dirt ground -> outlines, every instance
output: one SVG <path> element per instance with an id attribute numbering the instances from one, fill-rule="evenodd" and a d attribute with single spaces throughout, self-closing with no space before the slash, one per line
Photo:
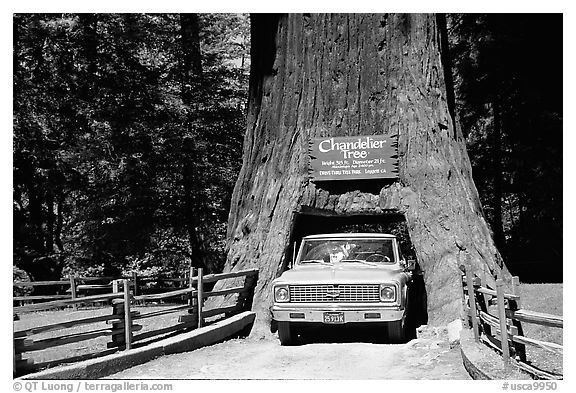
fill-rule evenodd
<path id="1" fill-rule="evenodd" d="M 456 380 L 471 379 L 462 364 L 459 347 L 450 348 L 446 330 L 442 328 L 424 327 L 419 329 L 418 338 L 404 344 L 376 343 L 364 334 L 353 331 L 337 332 L 327 337 L 324 333 L 313 335 L 301 345 L 286 347 L 281 346 L 275 336 L 271 335 L 231 340 L 190 352 L 161 357 L 149 362 L 107 377 L 109 379 L 359 379 L 389 379 Z"/>

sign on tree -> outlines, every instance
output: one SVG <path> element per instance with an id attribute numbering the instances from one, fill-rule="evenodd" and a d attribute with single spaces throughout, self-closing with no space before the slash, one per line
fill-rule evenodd
<path id="1" fill-rule="evenodd" d="M 312 181 L 388 178 L 398 178 L 397 138 L 380 135 L 371 135 L 369 136 L 339 137 L 313 138 L 309 140 L 309 174 Z"/>

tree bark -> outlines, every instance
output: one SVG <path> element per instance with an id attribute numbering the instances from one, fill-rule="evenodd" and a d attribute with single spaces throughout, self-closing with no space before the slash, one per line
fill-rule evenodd
<path id="1" fill-rule="evenodd" d="M 252 15 L 251 71 L 247 130 L 244 143 L 243 165 L 234 192 L 229 219 L 227 271 L 258 267 L 260 271 L 254 304 L 261 320 L 265 319 L 271 302 L 270 283 L 282 270 L 288 258 L 295 214 L 304 211 L 342 216 L 383 214 L 393 212 L 405 215 L 411 240 L 424 275 L 427 293 L 429 322 L 437 325 L 459 318 L 461 314 L 461 280 L 459 266 L 469 262 L 477 272 L 484 271 L 491 277 L 500 274 L 503 263 L 491 237 L 471 175 L 471 168 L 463 136 L 451 112 L 443 59 L 446 55 L 443 45 L 445 30 L 434 15 L 414 14 L 392 15 L 344 14 L 316 15 L 290 15 Z M 387 135 L 398 138 L 399 176 L 398 181 L 340 182 L 331 186 L 310 181 L 307 170 L 307 148 L 309 138 L 333 136 L 373 135 Z"/>
<path id="2" fill-rule="evenodd" d="M 59 191 L 56 203 L 57 210 L 57 214 L 56 227 L 54 233 L 54 241 L 58 249 L 60 255 L 64 254 L 64 246 L 62 242 L 62 232 L 64 220 L 63 212 L 63 208 L 65 200 L 64 193 L 61 191 Z"/>
<path id="3" fill-rule="evenodd" d="M 201 205 L 198 195 L 199 179 L 196 168 L 200 160 L 196 153 L 196 138 L 194 138 L 193 121 L 196 116 L 202 96 L 199 90 L 202 71 L 199 31 L 199 19 L 197 14 L 180 14 L 181 56 L 180 60 L 181 70 L 181 91 L 183 103 L 191 109 L 185 126 L 187 135 L 183 140 L 183 171 L 182 175 L 185 200 L 184 205 L 184 212 L 191 251 L 191 262 L 193 267 L 204 268 L 210 265 L 206 259 L 206 248 L 203 240 L 200 217 Z"/>
<path id="4" fill-rule="evenodd" d="M 200 202 L 197 193 L 198 179 L 194 165 L 197 158 L 194 154 L 193 141 L 191 138 L 184 138 L 184 152 L 183 156 L 185 161 L 183 165 L 183 170 L 184 206 L 184 214 L 186 221 L 186 228 L 189 240 L 191 252 L 191 263 L 193 267 L 200 268 L 206 268 L 209 264 L 206 259 L 206 251 L 203 239 L 201 235 L 201 222 L 199 218 L 200 207 Z"/>
<path id="5" fill-rule="evenodd" d="M 43 199 L 43 195 L 38 189 L 37 183 L 38 179 L 33 175 L 32 168 L 28 168 L 29 177 L 27 185 L 28 203 L 28 208 L 31 230 L 30 238 L 31 236 L 32 251 L 38 255 L 44 255 L 45 251 L 44 233 L 43 229 L 44 215 L 42 207 Z"/>
<path id="6" fill-rule="evenodd" d="M 189 14 L 180 14 L 181 41 L 181 51 L 182 55 L 181 59 L 182 81 L 182 94 L 185 105 L 191 105 L 195 92 L 197 92 L 199 85 L 199 81 L 202 75 L 202 68 L 199 33 L 199 21 L 198 14 L 193 13 Z"/>
<path id="7" fill-rule="evenodd" d="M 45 202 L 46 206 L 46 230 L 44 234 L 45 240 L 45 250 L 48 255 L 53 254 L 54 250 L 54 236 L 55 222 L 54 205 L 55 201 L 54 196 L 52 190 L 46 190 Z"/>

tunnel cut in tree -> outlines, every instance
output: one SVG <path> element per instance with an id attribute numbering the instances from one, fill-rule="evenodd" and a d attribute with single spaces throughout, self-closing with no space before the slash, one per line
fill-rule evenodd
<path id="1" fill-rule="evenodd" d="M 310 235 L 328 233 L 386 233 L 395 235 L 398 239 L 403 256 L 408 260 L 416 260 L 415 251 L 409 235 L 404 215 L 395 210 L 385 211 L 379 214 L 368 214 L 362 213 L 358 214 L 344 215 L 328 210 L 317 210 L 304 207 L 301 211 L 295 214 L 292 224 L 290 244 L 294 245 L 287 249 L 287 253 L 284 258 L 285 265 L 282 269 L 288 268 L 289 263 L 293 260 L 294 252 L 298 250 L 303 237 Z M 418 266 L 408 287 L 411 306 L 407 314 L 407 323 L 411 326 L 417 327 L 428 322 L 426 301 L 427 297 L 423 277 L 420 267 Z"/>
<path id="2" fill-rule="evenodd" d="M 342 215 L 335 212 L 323 210 L 318 211 L 304 208 L 295 214 L 292 224 L 290 244 L 294 245 L 287 249 L 287 253 L 284 259 L 286 264 L 293 258 L 294 252 L 294 248 L 298 250 L 302 238 L 309 235 L 328 233 L 388 233 L 396 235 L 399 239 L 403 255 L 408 259 L 415 259 L 416 257 L 407 229 L 405 218 L 403 215 L 395 211 L 390 211 L 383 214 L 362 214 Z"/>
<path id="3" fill-rule="evenodd" d="M 430 323 L 437 324 L 452 321 L 461 315 L 460 265 L 469 262 L 478 273 L 485 272 L 490 278 L 506 272 L 484 217 L 473 181 L 464 139 L 454 117 L 452 85 L 447 63 L 445 26 L 442 16 L 421 14 L 383 15 L 353 14 L 305 15 L 260 15 L 251 17 L 252 45 L 248 121 L 244 144 L 243 165 L 233 194 L 228 231 L 229 251 L 225 270 L 234 270 L 257 267 L 261 270 L 253 306 L 265 320 L 270 302 L 270 283 L 282 270 L 289 252 L 294 220 L 299 213 L 312 210 L 336 216 L 379 215 L 393 211 L 404 216 L 419 264 L 424 272 Z M 398 180 L 311 182 L 308 176 L 307 152 L 309 138 L 384 134 L 398 138 Z"/>

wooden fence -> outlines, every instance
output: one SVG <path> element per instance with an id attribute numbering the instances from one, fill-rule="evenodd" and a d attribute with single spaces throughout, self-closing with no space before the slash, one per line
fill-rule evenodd
<path id="1" fill-rule="evenodd" d="M 146 293 L 153 292 L 159 293 L 172 288 L 184 287 L 188 285 L 189 279 L 188 274 L 184 277 L 174 278 L 166 277 L 161 275 L 153 276 L 139 276 L 135 271 L 130 276 L 120 277 L 79 277 L 71 275 L 65 280 L 43 281 L 17 281 L 13 282 L 14 292 L 21 291 L 26 291 L 22 288 L 31 288 L 33 293 L 35 288 L 46 287 L 50 287 L 54 293 L 37 295 L 13 295 L 13 302 L 21 306 L 25 304 L 47 301 L 67 299 L 73 299 L 95 293 L 104 293 L 107 291 L 111 291 L 115 281 L 123 279 L 128 279 L 132 288 L 133 294 L 136 296 Z M 77 303 L 72 305 L 76 309 Z"/>
<path id="2" fill-rule="evenodd" d="M 37 326 L 14 332 L 14 373 L 19 375 L 64 363 L 68 363 L 105 355 L 121 350 L 129 350 L 134 346 L 167 334 L 184 331 L 203 326 L 208 318 L 221 316 L 228 317 L 246 310 L 250 310 L 252 306 L 252 299 L 258 276 L 258 269 L 221 274 L 203 275 L 202 269 L 198 269 L 198 275 L 190 274 L 187 287 L 157 294 L 135 295 L 130 289 L 134 287 L 128 279 L 119 280 L 112 284 L 116 292 L 71 299 L 61 299 L 14 307 L 15 314 L 72 306 L 82 303 L 105 302 L 112 302 L 112 314 L 66 321 L 42 326 Z M 103 336 L 110 336 L 110 340 L 104 349 L 91 353 L 42 362 L 34 362 L 33 357 L 23 357 L 33 352 L 96 338 Z M 139 302 L 163 300 L 183 296 L 187 298 L 186 304 L 166 308 L 144 313 L 132 310 L 132 306 Z M 143 328 L 143 323 L 146 319 L 181 312 L 176 324 L 136 334 Z M 34 340 L 34 335 L 87 325 L 93 325 L 96 323 L 105 323 L 96 329 Z M 208 297 L 236 295 L 226 299 L 233 304 L 207 310 L 204 303 Z M 226 279 L 233 279 L 233 287 L 219 290 L 204 291 L 205 285 Z"/>
<path id="3" fill-rule="evenodd" d="M 533 346 L 561 356 L 563 352 L 563 346 L 558 344 L 539 340 L 524 336 L 522 323 L 528 323 L 557 328 L 563 328 L 563 317 L 522 309 L 518 277 L 513 277 L 511 283 L 512 293 L 505 293 L 505 282 L 500 279 L 496 281 L 496 289 L 490 288 L 484 278 L 478 277 L 468 268 L 461 266 L 464 292 L 464 306 L 468 316 L 470 326 L 473 330 L 475 341 L 483 343 L 498 352 L 502 355 L 504 367 L 508 368 L 513 364 L 537 378 L 544 379 L 562 379 L 562 375 L 555 374 L 538 368 L 528 362 L 526 358 L 526 345 Z"/>

